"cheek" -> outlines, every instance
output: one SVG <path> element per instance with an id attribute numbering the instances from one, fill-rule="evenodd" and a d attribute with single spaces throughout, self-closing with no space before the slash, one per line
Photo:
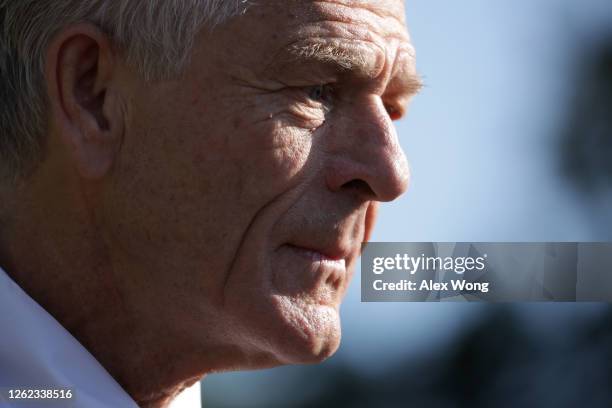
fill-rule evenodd
<path id="1" fill-rule="evenodd" d="M 286 126 L 279 120 L 273 118 L 264 120 L 254 125 L 246 122 L 246 118 L 242 120 L 244 124 L 234 129 L 235 134 L 226 155 L 239 169 L 239 173 L 236 177 L 241 180 L 241 197 L 255 206 L 265 204 L 295 187 L 311 173 L 311 167 L 316 166 L 312 156 L 312 136 L 309 131 L 296 127 Z"/>

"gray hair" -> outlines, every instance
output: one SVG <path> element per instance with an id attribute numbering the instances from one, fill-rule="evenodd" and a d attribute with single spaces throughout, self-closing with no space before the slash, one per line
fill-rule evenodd
<path id="1" fill-rule="evenodd" d="M 124 52 L 127 63 L 134 67 L 146 81 L 169 78 L 179 74 L 187 62 L 195 35 L 205 26 L 214 27 L 242 10 L 246 0 L 11 0 L 0 0 L 0 179 L 10 179 L 14 181 L 28 173 L 42 157 L 47 120 L 47 94 L 45 89 L 44 70 L 46 49 L 53 36 L 66 26 L 82 22 L 87 22 L 97 25 Z"/>

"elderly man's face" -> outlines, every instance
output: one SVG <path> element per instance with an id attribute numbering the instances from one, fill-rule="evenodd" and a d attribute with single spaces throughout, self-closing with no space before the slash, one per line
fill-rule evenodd
<path id="1" fill-rule="evenodd" d="M 130 99 L 126 101 L 126 134 L 115 171 L 116 184 L 105 200 L 109 219 L 114 219 L 112 235 L 120 250 L 117 262 L 139 262 L 144 272 L 124 279 L 140 293 L 132 306 L 193 343 L 220 344 L 244 357 L 247 366 L 319 361 L 333 353 L 340 342 L 339 306 L 351 278 L 361 244 L 372 226 L 376 202 L 393 200 L 405 191 L 408 179 L 408 167 L 391 121 L 400 116 L 414 88 L 414 54 L 405 29 L 403 3 L 399 0 L 362 1 L 332 0 L 328 1 L 263 1 L 251 7 L 246 14 L 197 38 L 191 63 L 181 80 L 148 84 L 135 79 L 128 84 Z"/>

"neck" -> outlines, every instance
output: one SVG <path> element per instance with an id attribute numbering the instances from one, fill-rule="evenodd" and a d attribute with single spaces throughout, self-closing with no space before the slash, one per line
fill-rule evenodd
<path id="1" fill-rule="evenodd" d="M 17 193 L 19 205 L 12 208 L 11 215 L 0 226 L 0 264 L 15 282 L 72 334 L 134 399 L 140 406 L 153 408 L 166 406 L 178 393 L 202 378 L 206 364 L 193 358 L 194 350 L 186 346 L 180 334 L 175 335 L 162 319 L 156 319 L 142 307 L 142 299 L 135 299 L 129 266 L 120 263 L 112 256 L 108 242 L 93 211 L 89 212 L 85 196 L 72 193 L 67 185 L 58 189 L 54 188 L 52 196 L 43 193 L 48 189 L 31 188 Z M 196 350 L 198 356 L 206 355 L 203 350 Z"/>

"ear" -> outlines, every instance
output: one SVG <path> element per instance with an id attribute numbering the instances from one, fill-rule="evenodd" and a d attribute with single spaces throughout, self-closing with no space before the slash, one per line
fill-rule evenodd
<path id="1" fill-rule="evenodd" d="M 124 128 L 124 111 L 118 84 L 118 71 L 111 44 L 107 36 L 94 26 L 89 24 L 80 24 L 63 30 L 53 38 L 47 51 L 45 72 L 50 106 L 52 131 L 57 134 L 57 139 L 66 149 L 81 177 L 87 179 L 99 179 L 109 172 L 121 145 Z"/>

